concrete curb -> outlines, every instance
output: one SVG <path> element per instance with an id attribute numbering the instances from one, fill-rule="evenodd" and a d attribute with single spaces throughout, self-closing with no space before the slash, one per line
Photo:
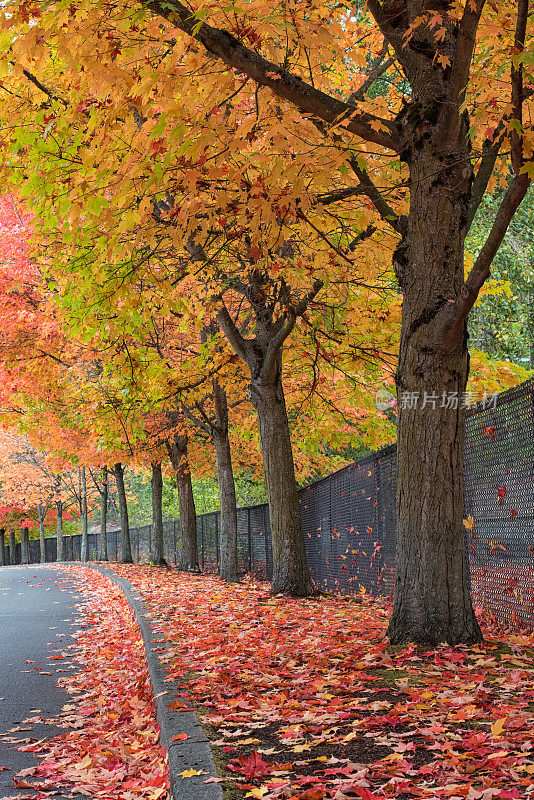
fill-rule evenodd
<path id="1" fill-rule="evenodd" d="M 161 662 L 158 651 L 162 651 L 162 644 L 153 642 L 154 633 L 146 616 L 147 607 L 139 594 L 127 580 L 120 578 L 107 567 L 84 562 L 83 566 L 87 566 L 106 576 L 122 590 L 135 616 L 144 643 L 147 663 L 156 704 L 157 718 L 161 733 L 161 742 L 168 752 L 169 764 L 170 793 L 172 800 L 223 800 L 223 792 L 219 784 L 205 784 L 205 779 L 218 776 L 210 744 L 194 711 L 173 711 L 166 707 L 183 688 L 179 682 L 169 681 L 167 669 Z M 202 770 L 203 774 L 184 779 L 179 773 L 188 769 Z M 172 737 L 185 732 L 189 738 L 183 741 L 172 741 Z"/>

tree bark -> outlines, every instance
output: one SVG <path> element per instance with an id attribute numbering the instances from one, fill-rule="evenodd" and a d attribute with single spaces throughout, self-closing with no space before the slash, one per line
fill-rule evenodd
<path id="1" fill-rule="evenodd" d="M 172 441 L 167 443 L 170 459 L 175 472 L 178 491 L 180 524 L 180 551 L 178 561 L 178 568 L 185 571 L 199 573 L 196 521 L 196 515 L 189 463 L 187 453 L 188 439 L 186 435 L 175 435 Z"/>
<path id="2" fill-rule="evenodd" d="M 211 427 L 211 436 L 215 451 L 217 476 L 220 500 L 220 555 L 219 574 L 222 579 L 228 582 L 239 582 L 237 527 L 237 506 L 229 436 L 228 417 L 228 406 L 226 393 L 215 378 L 213 382 L 213 393 L 215 409 L 216 423 L 215 427 Z"/>
<path id="3" fill-rule="evenodd" d="M 128 510 L 124 482 L 124 473 L 122 463 L 117 463 L 114 467 L 114 474 L 116 483 L 119 506 L 121 534 L 120 562 L 125 563 L 133 563 L 129 530 Z"/>
<path id="4" fill-rule="evenodd" d="M 5 555 L 6 557 L 5 548 L 5 529 L 1 527 L 0 532 L 0 566 L 6 566 Z"/>
<path id="5" fill-rule="evenodd" d="M 56 532 L 57 550 L 56 561 L 61 563 L 64 559 L 64 551 L 63 528 L 63 505 L 62 501 L 56 501 L 57 519 L 57 534 Z"/>
<path id="6" fill-rule="evenodd" d="M 463 127 L 459 145 L 446 155 L 428 139 L 420 139 L 407 158 L 410 168 L 412 190 L 410 212 L 406 234 L 396 253 L 395 268 L 403 294 L 402 324 L 399 361 L 396 377 L 399 413 L 398 436 L 397 544 L 394 607 L 387 633 L 393 643 L 474 643 L 483 638 L 472 608 L 463 522 L 464 515 L 463 476 L 465 421 L 465 393 L 469 364 L 466 323 L 458 340 L 453 346 L 443 338 L 444 323 L 452 300 L 459 296 L 464 280 L 464 248 L 472 173 L 467 145 L 467 131 Z"/>
<path id="7" fill-rule="evenodd" d="M 45 540 L 44 519 L 45 515 L 44 510 L 41 504 L 38 505 L 39 529 L 40 557 L 40 563 L 46 563 L 46 547 Z"/>
<path id="8" fill-rule="evenodd" d="M 85 466 L 81 466 L 81 489 L 82 511 L 82 524 L 81 547 L 81 554 L 80 559 L 83 563 L 88 560 L 88 521 L 87 498 L 87 491 Z"/>
<path id="9" fill-rule="evenodd" d="M 163 493 L 163 483 L 161 462 L 152 462 L 151 488 L 152 492 L 152 511 L 153 517 L 151 559 L 154 564 L 161 566 L 167 566 L 164 556 L 163 523 L 162 505 Z"/>
<path id="10" fill-rule="evenodd" d="M 13 529 L 10 529 L 9 534 L 9 547 L 10 551 L 9 556 L 9 561 L 10 565 L 16 565 L 16 550 L 15 533 Z"/>
<path id="11" fill-rule="evenodd" d="M 21 564 L 29 564 L 31 559 L 30 556 L 30 548 L 29 531 L 27 527 L 23 527 L 21 530 Z"/>
<path id="12" fill-rule="evenodd" d="M 267 381 L 260 378 L 251 381 L 251 398 L 257 414 L 267 490 L 269 501 L 273 555 L 273 573 L 271 593 L 299 597 L 313 593 L 313 586 L 309 573 L 300 513 L 300 506 L 297 488 L 288 420 L 281 377 L 281 357 L 279 357 L 274 381 Z"/>
<path id="13" fill-rule="evenodd" d="M 108 561 L 107 538 L 107 518 L 108 496 L 108 471 L 107 467 L 102 467 L 101 510 L 100 532 L 99 543 L 98 561 Z"/>

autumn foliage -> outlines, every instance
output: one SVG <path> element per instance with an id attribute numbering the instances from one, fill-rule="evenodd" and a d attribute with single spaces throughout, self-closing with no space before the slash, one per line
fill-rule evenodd
<path id="1" fill-rule="evenodd" d="M 488 617 L 480 616 L 487 642 L 473 647 L 389 648 L 383 638 L 390 610 L 389 602 L 368 597 L 297 600 L 268 597 L 266 585 L 228 586 L 213 577 L 163 576 L 156 569 L 116 566 L 114 571 L 130 580 L 148 602 L 157 635 L 172 644 L 171 654 L 165 659 L 173 679 L 187 682 L 171 707 L 179 710 L 192 702 L 209 730 L 212 743 L 226 766 L 226 785 L 239 787 L 238 797 L 302 800 L 342 800 L 408 797 L 518 800 L 527 796 L 534 772 L 532 753 L 533 634 L 501 629 Z"/>

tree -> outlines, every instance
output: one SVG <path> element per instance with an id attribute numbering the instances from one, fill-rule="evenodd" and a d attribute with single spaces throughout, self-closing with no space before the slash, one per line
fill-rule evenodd
<path id="1" fill-rule="evenodd" d="M 153 461 L 151 465 L 151 482 L 152 504 L 153 517 L 152 526 L 152 546 L 150 555 L 153 562 L 159 566 L 166 566 L 166 562 L 164 556 L 163 525 L 162 506 L 163 482 L 161 462 L 157 461 Z"/>
<path id="2" fill-rule="evenodd" d="M 188 453 L 188 445 L 189 439 L 188 434 L 178 431 L 173 434 L 172 439 L 165 441 L 171 463 L 175 472 L 179 498 L 180 520 L 180 550 L 177 568 L 192 572 L 200 572 L 198 558 L 196 519 L 196 514 L 192 487 L 190 467 Z"/>
<path id="3" fill-rule="evenodd" d="M 197 13 L 178 2 L 151 0 L 141 5 L 106 5 L 108 36 L 101 45 L 101 6 L 86 1 L 83 15 L 53 3 L 40 3 L 31 24 L 16 2 L 4 4 L 5 26 L 15 32 L 4 57 L 17 92 L 5 98 L 3 119 L 25 119 L 6 139 L 7 165 L 27 193 L 39 195 L 60 241 L 75 249 L 90 230 L 96 271 L 115 256 L 119 286 L 133 270 L 144 279 L 149 272 L 140 259 L 118 261 L 120 249 L 142 243 L 159 258 L 191 243 L 202 247 L 225 232 L 250 242 L 244 273 L 254 277 L 290 238 L 301 219 L 343 264 L 351 264 L 351 249 L 374 234 L 384 248 L 396 237 L 393 266 L 403 300 L 400 352 L 396 375 L 399 406 L 398 555 L 394 611 L 388 632 L 393 642 L 473 642 L 481 638 L 469 597 L 463 538 L 463 396 L 468 374 L 466 322 L 510 221 L 530 186 L 532 135 L 530 120 L 529 60 L 532 43 L 527 0 L 506 4 L 411 0 L 368 0 L 367 7 L 324 4 L 287 11 L 286 4 L 244 3 L 233 17 L 218 3 Z M 505 179 L 510 166 L 513 174 L 489 235 L 466 279 L 464 275 L 464 238 L 493 175 Z M 285 330 L 299 302 L 328 271 L 326 263 L 302 267 L 299 280 L 291 280 L 296 260 L 286 257 L 280 271 L 290 300 L 284 305 L 277 296 L 264 324 L 275 336 Z M 212 163 L 220 170 L 220 158 L 208 163 L 217 146 L 229 171 L 218 179 L 221 193 L 235 187 L 238 211 L 233 219 L 233 198 L 226 202 L 232 222 L 229 230 L 218 204 L 198 200 Z M 270 179 L 247 174 L 238 152 L 257 136 L 258 116 L 264 163 L 269 161 Z M 179 168 L 180 201 L 189 182 L 187 203 L 176 203 L 164 174 L 169 160 Z M 163 222 L 172 222 L 165 237 L 153 226 L 154 212 L 164 204 Z M 225 319 L 217 279 L 209 300 Z M 272 385 L 260 380 L 263 391 L 282 407 Z M 199 136 L 199 110 L 207 108 L 206 123 Z M 41 159 L 39 169 L 27 170 L 28 157 Z M 271 229 L 267 237 L 258 227 L 269 216 Z M 120 161 L 109 141 L 123 142 Z M 58 172 L 70 188 L 56 191 Z M 204 282 L 218 278 L 218 263 Z M 368 92 L 380 75 L 379 92 Z M 248 203 L 261 216 L 247 215 Z M 92 186 L 90 200 L 80 199 Z M 406 401 L 426 397 L 424 404 Z M 233 276 L 226 260 L 225 276 Z M 215 180 L 207 183 L 212 197 Z M 335 203 L 334 218 L 326 212 Z M 256 293 L 251 302 L 265 302 Z"/>
<path id="4" fill-rule="evenodd" d="M 396 155 L 408 171 L 411 191 L 408 215 L 395 214 L 386 204 L 367 172 L 356 165 L 362 189 L 401 238 L 393 259 L 395 272 L 403 297 L 403 318 L 397 378 L 398 399 L 409 396 L 463 397 L 468 375 L 466 320 L 490 271 L 491 264 L 512 218 L 530 186 L 532 136 L 525 111 L 530 93 L 524 83 L 525 43 L 531 46 L 527 0 L 520 0 L 504 10 L 480 0 L 469 1 L 463 10 L 456 3 L 368 1 L 369 28 L 380 30 L 407 82 L 408 101 L 386 120 L 370 114 L 360 103 L 344 102 L 304 81 L 299 73 L 265 59 L 243 42 L 249 33 L 232 33 L 210 25 L 181 3 L 152 0 L 144 5 L 201 44 L 210 60 L 215 57 L 314 118 L 328 124 L 344 122 L 347 132 Z M 481 637 L 469 594 L 463 531 L 463 486 L 464 410 L 460 401 L 457 408 L 401 407 L 398 425 L 398 535 L 394 612 L 387 631 L 392 642 L 477 642 Z M 505 140 L 510 143 L 510 160 L 514 175 L 497 213 L 490 233 L 468 277 L 464 279 L 464 243 L 467 232 L 485 191 Z M 488 133 L 479 154 L 472 151 L 478 107 L 489 97 L 480 75 L 499 68 L 507 48 L 513 48 L 508 97 L 496 96 L 493 104 L 504 107 L 494 129 Z M 488 27 L 497 23 L 507 33 L 507 43 L 495 43 L 496 57 L 475 49 L 478 37 L 489 36 Z M 246 30 L 255 32 L 259 20 L 251 13 Z M 516 19 L 510 37 L 512 10 Z"/>
<path id="5" fill-rule="evenodd" d="M 108 561 L 107 540 L 107 520 L 108 498 L 108 470 L 105 465 L 102 469 L 102 484 L 99 489 L 101 496 L 101 508 L 100 531 L 99 542 L 98 561 Z"/>
<path id="6" fill-rule="evenodd" d="M 123 465 L 119 462 L 114 465 L 113 472 L 115 480 L 119 505 L 121 537 L 120 540 L 120 555 L 119 560 L 123 563 L 133 563 L 133 559 L 131 549 L 127 501 L 124 483 L 124 474 Z"/>

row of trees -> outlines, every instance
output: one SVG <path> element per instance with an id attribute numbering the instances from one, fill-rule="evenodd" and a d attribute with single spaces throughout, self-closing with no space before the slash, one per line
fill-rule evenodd
<path id="1" fill-rule="evenodd" d="M 87 464 L 120 464 L 129 456 L 152 466 L 156 499 L 164 453 L 169 457 L 179 488 L 183 568 L 197 569 L 191 472 L 216 462 L 222 519 L 221 576 L 237 579 L 235 504 L 232 456 L 254 462 L 254 440 L 259 442 L 271 512 L 274 570 L 272 591 L 301 596 L 310 593 L 294 467 L 313 469 L 327 446 L 363 436 L 376 445 L 392 432 L 385 415 L 372 414 L 372 388 L 392 380 L 395 347 L 400 347 L 395 376 L 398 394 L 464 395 L 468 380 L 467 319 L 488 278 L 492 261 L 533 175 L 531 114 L 532 31 L 527 0 L 498 5 L 480 0 L 378 0 L 334 5 L 318 1 L 222 4 L 196 9 L 177 2 L 39 2 L 28 5 L 9 0 L 3 4 L 2 182 L 33 211 L 32 259 L 7 291 L 18 314 L 6 320 L 4 404 L 44 448 Z M 388 633 L 393 641 L 472 642 L 481 637 L 469 596 L 463 537 L 463 403 L 401 407 L 398 420 L 398 544 L 395 603 Z M 504 192 L 488 234 L 465 275 L 464 240 L 485 195 L 500 186 Z M 129 558 L 125 528 L 122 558 Z"/>

